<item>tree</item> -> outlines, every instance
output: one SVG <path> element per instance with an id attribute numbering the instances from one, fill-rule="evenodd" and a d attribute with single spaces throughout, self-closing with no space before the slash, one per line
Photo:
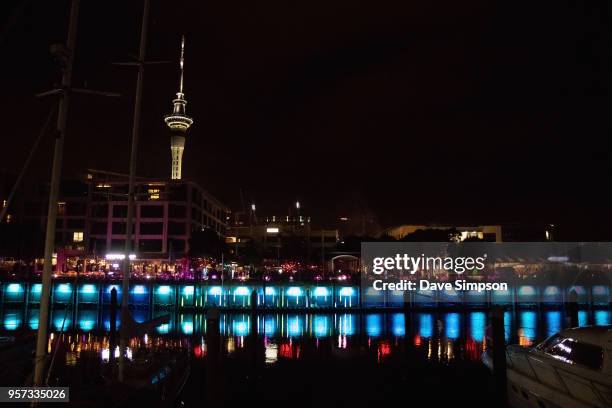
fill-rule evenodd
<path id="1" fill-rule="evenodd" d="M 460 235 L 458 231 L 454 228 L 446 229 L 432 228 L 430 229 L 419 229 L 403 237 L 400 241 L 407 242 L 451 242 L 456 240 Z"/>

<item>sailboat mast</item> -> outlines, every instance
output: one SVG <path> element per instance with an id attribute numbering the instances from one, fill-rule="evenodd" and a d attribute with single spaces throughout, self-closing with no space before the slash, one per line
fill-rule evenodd
<path id="1" fill-rule="evenodd" d="M 146 45 L 150 4 L 150 0 L 144 0 L 144 5 L 141 30 L 139 55 L 137 63 L 138 67 L 132 134 L 128 187 L 128 199 L 126 229 L 126 236 L 123 266 L 122 299 L 121 306 L 121 321 L 126 323 L 129 312 L 128 304 L 129 300 L 130 258 L 132 251 L 132 236 L 134 209 L 135 187 L 134 189 L 137 158 L 138 143 L 140 128 L 144 72 Z M 124 377 L 125 358 L 127 346 L 129 339 L 125 324 L 121 324 L 120 349 L 118 377 L 119 381 L 123 381 Z"/>
<path id="2" fill-rule="evenodd" d="M 55 235 L 57 215 L 57 203 L 59 194 L 64 143 L 67 126 L 67 116 L 70 99 L 70 93 L 78 20 L 80 0 L 72 0 L 68 32 L 66 45 L 67 49 L 67 59 L 62 76 L 62 91 L 58 109 L 57 126 L 57 135 L 55 140 L 54 151 L 46 228 L 43 271 L 39 318 L 35 359 L 34 386 L 41 386 L 43 380 L 47 347 L 47 338 L 51 282 L 52 256 L 55 249 Z"/>

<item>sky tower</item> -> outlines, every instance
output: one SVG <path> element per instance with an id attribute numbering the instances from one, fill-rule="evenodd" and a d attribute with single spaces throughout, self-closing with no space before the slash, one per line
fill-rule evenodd
<path id="1" fill-rule="evenodd" d="M 182 159 L 185 143 L 185 137 L 187 130 L 193 123 L 192 118 L 188 117 L 185 112 L 185 107 L 187 103 L 183 91 L 184 63 L 184 53 L 185 37 L 182 35 L 180 59 L 180 75 L 179 90 L 176 94 L 176 98 L 173 101 L 173 110 L 171 114 L 165 116 L 164 121 L 170 129 L 172 133 L 171 140 L 171 153 L 172 157 L 171 170 L 171 179 L 176 180 L 181 180 Z"/>

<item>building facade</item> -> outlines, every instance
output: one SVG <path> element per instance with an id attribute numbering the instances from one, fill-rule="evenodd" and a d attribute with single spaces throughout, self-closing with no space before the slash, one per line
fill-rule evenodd
<path id="1" fill-rule="evenodd" d="M 229 214 L 228 208 L 194 182 L 185 180 L 151 179 L 137 178 L 135 188 L 136 193 L 133 238 L 133 248 L 138 257 L 151 258 L 180 258 L 189 251 L 189 240 L 193 232 L 211 229 L 221 236 L 225 236 Z M 94 170 L 89 170 L 83 180 L 64 183 L 60 200 L 58 202 L 58 216 L 56 230 L 56 247 L 72 253 L 85 253 L 103 256 L 108 253 L 124 252 L 126 235 L 128 182 L 126 175 Z M 44 214 L 40 219 L 44 226 L 45 219 Z"/>

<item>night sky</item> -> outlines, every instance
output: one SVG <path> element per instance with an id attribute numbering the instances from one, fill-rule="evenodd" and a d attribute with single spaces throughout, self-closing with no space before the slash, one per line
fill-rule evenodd
<path id="1" fill-rule="evenodd" d="M 188 113 L 196 120 L 188 135 L 183 162 L 183 176 L 196 180 L 231 207 L 240 210 L 240 189 L 248 202 L 254 199 L 261 214 L 281 214 L 298 198 L 317 223 L 329 223 L 339 216 L 368 211 L 384 226 L 402 223 L 595 222 L 611 226 L 609 197 L 612 161 L 611 10 L 605 1 L 496 2 L 463 0 L 375 1 L 169 1 L 153 0 L 148 51 L 149 59 L 172 60 L 173 64 L 147 66 L 138 174 L 147 176 L 170 177 L 169 133 L 163 121 L 178 86 L 178 54 L 181 33 L 187 34 L 185 84 Z M 136 69 L 110 65 L 137 53 L 142 1 L 82 1 L 73 85 L 122 93 L 119 99 L 76 95 L 70 115 L 63 174 L 73 176 L 89 167 L 127 173 Z M 69 2 L 32 0 L 19 12 L 20 1 L 4 1 L 2 20 L 2 156 L 0 172 L 17 173 L 54 99 L 34 99 L 34 94 L 52 86 L 60 78 L 48 50 L 49 43 L 65 41 Z M 47 180 L 50 172 L 51 138 L 47 138 L 27 179 Z"/>

